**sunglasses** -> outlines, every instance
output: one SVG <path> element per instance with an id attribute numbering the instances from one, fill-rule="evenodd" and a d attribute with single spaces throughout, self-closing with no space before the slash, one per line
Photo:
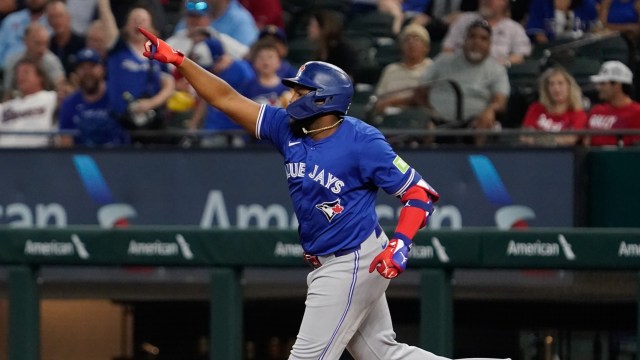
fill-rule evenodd
<path id="1" fill-rule="evenodd" d="M 189 1 L 186 3 L 186 7 L 187 11 L 207 11 L 208 9 L 208 3 L 205 1 L 199 1 L 197 2 Z"/>

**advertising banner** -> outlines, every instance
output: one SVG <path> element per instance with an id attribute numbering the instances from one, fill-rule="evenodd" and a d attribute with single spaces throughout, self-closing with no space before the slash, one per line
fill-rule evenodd
<path id="1" fill-rule="evenodd" d="M 4 170 L 0 180 L 0 224 L 18 228 L 78 225 L 98 225 L 103 228 L 128 227 L 135 225 L 190 225 L 202 228 L 236 229 L 297 229 L 297 220 L 293 212 L 287 189 L 285 167 L 279 154 L 269 149 L 225 151 L 216 150 L 154 151 L 148 150 L 70 151 L 48 150 L 3 151 L 0 157 L 0 167 Z M 400 156 L 420 173 L 442 196 L 430 221 L 430 229 L 474 227 L 489 227 L 503 229 L 526 227 L 574 227 L 574 153 L 569 150 L 544 151 L 527 149 L 519 150 L 510 149 L 478 152 L 434 150 L 398 152 Z M 380 191 L 377 210 L 382 226 L 394 226 L 401 206 L 400 201 Z"/>

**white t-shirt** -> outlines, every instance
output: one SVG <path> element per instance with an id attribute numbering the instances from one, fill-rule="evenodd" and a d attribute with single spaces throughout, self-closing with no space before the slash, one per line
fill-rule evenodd
<path id="1" fill-rule="evenodd" d="M 55 131 L 56 127 L 54 124 L 53 117 L 57 102 L 57 95 L 55 91 L 49 91 L 43 90 L 34 94 L 0 103 L 0 142 L 0 147 L 14 147 L 18 148 L 31 147 L 47 147 L 50 143 L 50 136 L 46 135 L 13 135 L 1 133 L 3 131 L 27 132 L 44 131 Z"/>

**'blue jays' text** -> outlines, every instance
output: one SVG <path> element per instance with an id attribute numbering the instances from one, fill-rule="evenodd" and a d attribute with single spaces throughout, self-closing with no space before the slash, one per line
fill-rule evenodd
<path id="1" fill-rule="evenodd" d="M 344 182 L 329 172 L 319 168 L 316 164 L 311 172 L 307 176 L 320 185 L 325 187 L 335 194 L 339 194 L 344 186 Z M 287 179 L 292 178 L 301 178 L 305 176 L 306 168 L 306 163 L 286 163 L 285 168 Z"/>

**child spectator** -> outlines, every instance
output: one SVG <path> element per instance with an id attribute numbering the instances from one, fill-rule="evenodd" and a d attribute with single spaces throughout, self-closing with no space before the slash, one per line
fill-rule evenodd
<path id="1" fill-rule="evenodd" d="M 288 41 L 285 33 L 282 29 L 272 25 L 268 25 L 261 30 L 258 42 L 265 40 L 274 42 L 279 54 L 281 66 L 278 70 L 278 77 L 284 78 L 295 77 L 298 69 L 291 64 L 287 59 L 288 53 Z"/>
<path id="2" fill-rule="evenodd" d="M 252 62 L 256 77 L 247 83 L 242 92 L 245 96 L 261 104 L 268 104 L 273 106 L 286 107 L 291 94 L 289 88 L 282 84 L 280 75 L 278 76 L 277 71 L 280 67 L 280 57 L 275 42 L 269 41 L 259 41 L 252 51 Z"/>

